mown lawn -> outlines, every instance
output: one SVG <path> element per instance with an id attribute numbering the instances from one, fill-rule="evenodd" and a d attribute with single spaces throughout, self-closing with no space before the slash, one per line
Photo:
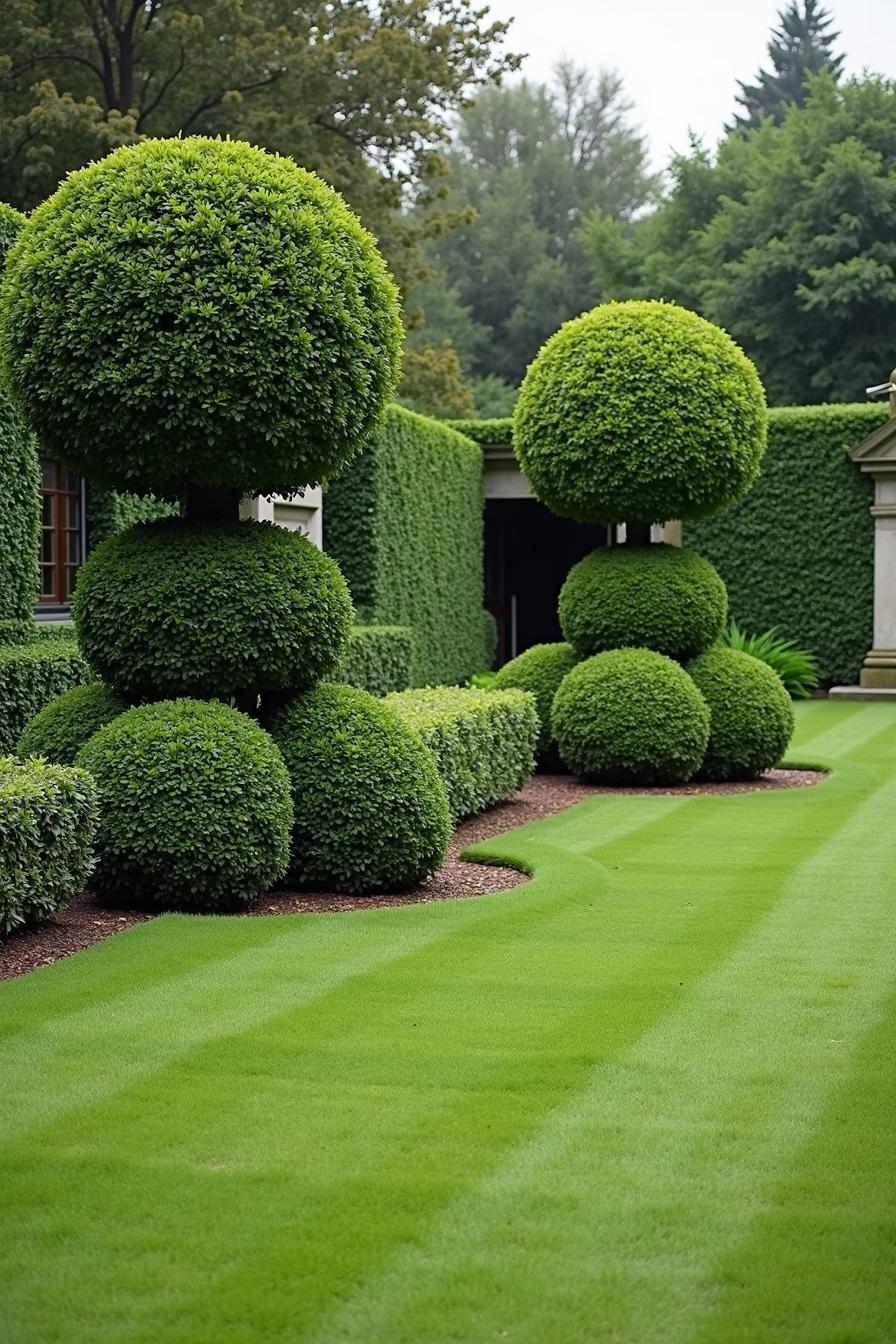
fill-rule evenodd
<path id="1" fill-rule="evenodd" d="M 793 760 L 830 763 L 833 775 L 817 788 L 726 797 L 601 797 L 479 848 L 535 870 L 531 884 L 492 897 L 339 916 L 158 920 L 0 989 L 0 1262 L 3 1272 L 0 1336 L 17 1344 L 330 1342 L 592 1344 L 878 1344 L 896 1339 L 896 711 L 888 706 L 816 702 L 802 707 Z"/>

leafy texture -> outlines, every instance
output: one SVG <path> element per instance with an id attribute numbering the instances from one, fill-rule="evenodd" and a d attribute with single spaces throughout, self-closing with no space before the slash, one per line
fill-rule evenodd
<path id="1" fill-rule="evenodd" d="M 471 420 L 451 420 L 446 423 L 480 445 L 501 444 L 510 444 L 513 438 L 513 421 L 511 417 L 493 417 Z"/>
<path id="2" fill-rule="evenodd" d="M 556 748 L 551 729 L 551 711 L 555 694 L 564 677 L 580 659 L 570 644 L 559 642 L 532 646 L 503 666 L 494 677 L 493 685 L 496 690 L 515 688 L 530 692 L 534 697 L 540 728 L 536 747 L 538 764 L 544 770 L 556 764 Z"/>
<path id="3" fill-rule="evenodd" d="M 627 648 L 601 653 L 580 663 L 567 674 L 556 693 L 552 714 L 552 728 L 562 759 L 573 772 L 615 784 L 666 784 L 687 781 L 701 765 L 709 736 L 709 710 L 694 683 L 676 662 L 651 650 Z"/>
<path id="4" fill-rule="evenodd" d="M 286 492 L 320 481 L 350 459 L 378 421 L 396 383 L 401 335 L 396 291 L 373 241 L 333 189 L 292 162 L 242 143 L 193 138 L 141 142 L 75 173 L 33 214 L 10 254 L 2 296 L 5 355 L 9 382 L 46 450 L 103 486 L 176 497 L 188 484 L 254 493 Z"/>
<path id="5" fill-rule="evenodd" d="M 18 741 L 16 752 L 19 757 L 40 756 L 58 765 L 73 765 L 78 752 L 97 731 L 125 711 L 129 706 L 100 681 L 72 688 L 63 693 L 43 708 L 26 726 Z"/>
<path id="6" fill-rule="evenodd" d="M 289 875 L 300 884 L 365 894 L 414 884 L 442 866 L 452 826 L 446 794 L 431 752 L 391 707 L 358 688 L 324 683 L 280 711 L 271 725 L 271 734 L 282 752 L 289 772 L 295 815 Z"/>
<path id="7" fill-rule="evenodd" d="M 180 514 L 179 505 L 158 499 L 154 496 L 107 490 L 88 485 L 87 496 L 87 518 L 88 550 L 92 551 L 105 540 L 140 523 L 155 521 L 165 517 Z"/>
<path id="8" fill-rule="evenodd" d="M 739 650 L 720 646 L 711 649 L 688 664 L 688 671 L 709 707 L 710 719 L 709 739 L 700 772 L 701 777 L 714 780 L 747 779 L 756 777 L 779 762 L 788 746 L 794 730 L 794 714 L 790 698 L 779 676 L 765 663 Z"/>
<path id="9" fill-rule="evenodd" d="M 355 626 L 350 631 L 348 645 L 339 664 L 338 675 L 339 680 L 367 691 L 376 696 L 384 696 L 391 692 L 405 690 L 411 683 L 415 649 L 413 631 L 407 626 Z"/>
<path id="10" fill-rule="evenodd" d="M 631 302 L 606 304 L 566 324 L 547 341 L 526 374 L 514 416 L 514 446 L 522 468 L 536 496 L 556 512 L 583 522 L 659 521 L 712 514 L 726 508 L 748 490 L 757 473 L 765 445 L 766 415 L 763 388 L 752 364 L 724 331 L 672 303 Z"/>
<path id="11" fill-rule="evenodd" d="M 767 47 L 772 69 L 760 69 L 754 85 L 738 81 L 741 91 L 736 100 L 742 110 L 736 118 L 736 126 L 757 128 L 765 117 L 771 117 L 780 124 L 790 106 L 804 104 L 807 94 L 807 79 L 822 70 L 827 70 L 837 80 L 842 70 L 845 57 L 832 51 L 839 34 L 831 31 L 832 21 L 830 13 L 814 0 L 791 0 L 778 14 L 779 26 L 774 29 Z"/>
<path id="12" fill-rule="evenodd" d="M 288 776 L 282 758 L 270 737 L 254 721 L 223 704 L 181 699 L 132 708 L 99 730 L 78 753 L 77 762 L 97 781 L 100 812 L 94 885 L 103 898 L 152 903 L 158 907 L 205 911 L 236 908 L 264 892 L 285 873 L 292 819 Z"/>
<path id="13" fill-rule="evenodd" d="M 785 639 L 772 629 L 757 635 L 749 635 L 742 631 L 735 621 L 731 621 L 724 633 L 721 641 L 725 646 L 740 650 L 766 663 L 779 676 L 791 698 L 806 699 L 819 684 L 817 659 L 813 653 L 797 647 L 793 641 Z"/>
<path id="14" fill-rule="evenodd" d="M 83 885 L 92 868 L 92 842 L 96 817 L 95 792 L 91 779 L 85 772 L 33 760 L 22 763 L 0 756 L 0 936 L 27 922 L 39 921 L 65 906 Z"/>
<path id="15" fill-rule="evenodd" d="M 32 622 L 32 615 L 38 594 L 39 486 L 39 469 L 36 445 L 2 386 L 0 386 L 0 621 Z"/>
<path id="16" fill-rule="evenodd" d="M 89 556 L 79 573 L 74 602 L 75 620 L 84 654 L 101 677 L 128 697 L 224 696 L 306 688 L 336 669 L 347 642 L 353 614 L 348 589 L 334 561 L 317 549 L 308 538 L 269 523 L 248 521 L 221 525 L 198 524 L 172 519 L 138 526 L 107 541 Z"/>
<path id="17" fill-rule="evenodd" d="M 561 590 L 558 607 L 561 630 L 581 657 L 623 646 L 646 647 L 681 661 L 707 649 L 722 633 L 727 615 L 727 596 L 722 580 L 712 566 L 694 551 L 660 543 L 642 547 L 618 546 L 592 552 L 572 568 Z"/>
<path id="18" fill-rule="evenodd" d="M 413 684 L 460 683 L 489 663 L 483 607 L 483 536 L 482 457 L 480 449 L 460 434 L 436 422 L 400 408 L 390 408 L 383 426 L 360 456 L 329 485 L 324 512 L 324 545 L 338 562 L 348 582 L 361 623 L 411 626 L 415 637 Z"/>
<path id="19" fill-rule="evenodd" d="M 9 753 L 14 751 L 19 738 L 27 723 L 47 704 L 64 691 L 92 680 L 93 676 L 74 639 L 69 637 L 0 646 L 0 752 Z"/>
<path id="20" fill-rule="evenodd" d="M 532 774 L 539 729 L 538 716 L 532 695 L 520 690 L 486 691 L 472 688 L 438 687 L 412 690 L 388 696 L 385 703 L 397 712 L 404 722 L 420 736 L 432 752 L 445 787 L 453 819 L 477 813 L 515 792 Z"/>

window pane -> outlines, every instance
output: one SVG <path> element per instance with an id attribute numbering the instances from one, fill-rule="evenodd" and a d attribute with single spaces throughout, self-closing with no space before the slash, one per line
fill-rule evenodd
<path id="1" fill-rule="evenodd" d="M 53 522 L 53 509 L 54 499 L 52 495 L 42 495 L 42 522 L 44 526 L 52 526 Z"/>
<path id="2" fill-rule="evenodd" d="M 63 481 L 62 488 L 69 491 L 80 492 L 80 477 L 75 473 L 67 469 L 63 469 Z"/>
<path id="3" fill-rule="evenodd" d="M 81 516 L 81 504 L 80 495 L 67 498 L 67 527 L 75 529 L 80 528 Z"/>
<path id="4" fill-rule="evenodd" d="M 68 534 L 68 545 L 67 558 L 70 564 L 77 566 L 81 560 L 81 539 L 80 532 L 70 532 Z"/>
<path id="5" fill-rule="evenodd" d="M 56 464 L 51 460 L 41 459 L 42 481 L 43 488 L 50 489 L 55 488 L 55 470 Z"/>
<path id="6" fill-rule="evenodd" d="M 42 566 L 42 582 L 41 591 L 42 595 L 51 597 L 55 595 L 55 568 L 52 566 Z"/>
<path id="7" fill-rule="evenodd" d="M 41 555 L 41 560 L 45 563 L 52 563 L 55 559 L 55 552 L 54 548 L 55 536 L 54 531 L 45 529 L 42 532 Z"/>
<path id="8" fill-rule="evenodd" d="M 70 565 L 66 567 L 66 574 L 67 580 L 65 598 L 66 601 L 70 599 L 74 590 L 76 574 L 78 567 L 77 565 Z"/>

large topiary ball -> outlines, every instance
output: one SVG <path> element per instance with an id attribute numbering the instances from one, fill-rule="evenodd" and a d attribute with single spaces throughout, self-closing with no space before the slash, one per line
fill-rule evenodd
<path id="1" fill-rule="evenodd" d="M 569 643 L 558 642 L 532 646 L 504 665 L 497 673 L 493 684 L 495 689 L 523 689 L 534 694 L 540 725 L 540 731 L 536 749 L 537 762 L 542 769 L 551 768 L 556 764 L 556 751 L 551 729 L 551 710 L 556 692 L 566 674 L 579 660 L 579 656 Z"/>
<path id="2" fill-rule="evenodd" d="M 73 611 L 82 651 L 101 677 L 130 698 L 189 695 L 226 697 L 250 691 L 299 690 L 334 672 L 346 647 L 353 616 L 349 592 L 338 566 L 306 537 L 268 523 L 192 524 L 176 518 L 138 526 L 105 541 L 90 555 L 78 574 Z"/>
<path id="3" fill-rule="evenodd" d="M 101 728 L 124 712 L 129 706 L 108 687 L 99 681 L 65 691 L 45 706 L 29 721 L 19 739 L 15 750 L 20 758 L 40 756 L 55 764 L 72 765 L 80 749 Z"/>
<path id="4" fill-rule="evenodd" d="M 780 678 L 769 666 L 753 656 L 732 648 L 718 646 L 709 650 L 688 664 L 687 670 L 709 707 L 710 729 L 708 745 L 699 773 L 702 778 L 721 781 L 756 778 L 779 762 L 789 745 L 795 723 L 792 702 Z"/>
<path id="5" fill-rule="evenodd" d="M 683 783 L 696 772 L 703 758 L 709 734 L 709 710 L 692 680 L 680 665 L 655 651 L 629 648 L 600 653 L 578 664 L 563 680 L 555 696 L 551 723 L 561 756 L 572 771 L 594 779 L 622 785 L 651 785 Z"/>
<path id="6" fill-rule="evenodd" d="M 752 363 L 724 331 L 689 311 L 667 302 L 634 301 L 604 305 L 566 324 L 546 342 L 525 376 L 514 416 L 514 446 L 522 468 L 538 498 L 559 514 L 585 522 L 660 521 L 697 517 L 722 511 L 747 491 L 757 475 L 766 440 L 766 407 L 762 384 Z"/>
<path id="7" fill-rule="evenodd" d="M 48 454 L 62 459 L 100 485 L 177 497 L 189 484 L 254 493 L 290 492 L 335 473 L 364 442 L 392 395 L 398 372 L 402 334 L 396 290 L 373 240 L 334 190 L 292 161 L 239 142 L 190 137 L 129 145 L 68 176 L 53 196 L 34 211 L 11 253 L 1 298 L 5 360 L 13 390 Z"/>
<path id="8" fill-rule="evenodd" d="M 290 874 L 299 884 L 364 894 L 412 885 L 437 870 L 444 860 L 451 829 L 447 796 L 431 752 L 395 711 L 362 690 L 345 685 L 322 684 L 280 710 L 269 729 L 284 756 L 290 776 L 295 815 Z"/>
<path id="9" fill-rule="evenodd" d="M 707 649 L 721 635 L 727 616 L 727 593 L 723 582 L 713 566 L 693 551 L 664 544 L 641 547 L 618 546 L 595 551 L 573 566 L 561 590 L 558 609 L 562 632 L 581 657 L 624 646 L 649 648 L 684 661 Z"/>
<path id="10" fill-rule="evenodd" d="M 100 729 L 79 752 L 76 762 L 93 776 L 98 790 L 97 866 L 92 885 L 105 900 L 149 903 L 159 907 L 203 911 L 237 908 L 271 887 L 286 871 L 292 820 L 289 780 L 282 757 L 268 734 L 246 716 L 221 703 L 182 700 L 160 702 L 131 709 Z"/>

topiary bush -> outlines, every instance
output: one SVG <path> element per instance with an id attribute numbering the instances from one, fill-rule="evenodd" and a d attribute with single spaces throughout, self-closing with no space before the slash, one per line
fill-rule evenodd
<path id="1" fill-rule="evenodd" d="M 687 670 L 709 707 L 710 721 L 709 739 L 699 774 L 703 779 L 721 780 L 754 779 L 778 763 L 789 745 L 795 722 L 791 700 L 779 676 L 766 664 L 748 654 L 729 647 L 716 646 L 688 664 Z"/>
<path id="2" fill-rule="evenodd" d="M 712 566 L 693 551 L 661 543 L 640 547 L 618 546 L 592 552 L 572 568 L 560 592 L 558 610 L 562 633 L 581 657 L 623 646 L 649 648 L 683 662 L 708 648 L 723 633 L 727 615 L 726 587 Z"/>
<path id="3" fill-rule="evenodd" d="M 290 777 L 295 815 L 290 868 L 291 879 L 301 884 L 364 894 L 414 885 L 439 868 L 444 860 L 451 829 L 447 797 L 431 752 L 392 707 L 351 686 L 323 683 L 283 708 L 275 717 L 269 728 L 285 759 Z"/>
<path id="4" fill-rule="evenodd" d="M 453 819 L 477 813 L 517 791 L 532 774 L 539 722 L 533 696 L 523 690 L 483 691 L 472 688 L 440 687 L 409 690 L 386 697 L 385 704 L 396 711 L 404 722 L 419 735 L 432 752 L 447 793 L 449 806 Z"/>
<path id="5" fill-rule="evenodd" d="M 0 754 L 12 753 L 27 723 L 47 704 L 65 691 L 93 680 L 93 675 L 73 639 L 50 639 L 0 647 Z"/>
<path id="6" fill-rule="evenodd" d="M 336 670 L 348 640 L 353 614 L 347 586 L 335 562 L 316 548 L 308 538 L 269 523 L 193 524 L 176 518 L 141 525 L 108 540 L 88 557 L 78 574 L 73 611 L 81 648 L 99 675 L 126 697 L 228 696 L 250 692 L 303 689 Z"/>
<path id="7" fill-rule="evenodd" d="M 18 757 L 39 756 L 59 765 L 73 765 L 76 757 L 82 746 L 102 727 L 124 712 L 129 706 L 102 682 L 94 682 L 67 690 L 46 705 L 30 720 L 19 738 L 16 750 Z"/>
<path id="8" fill-rule="evenodd" d="M 562 759 L 573 772 L 608 783 L 635 785 L 675 784 L 687 781 L 701 765 L 709 736 L 710 712 L 694 682 L 677 662 L 651 650 L 624 648 L 595 655 L 574 667 L 564 678 L 556 694 L 552 712 L 552 727 Z"/>
<path id="9" fill-rule="evenodd" d="M 365 690 L 376 696 L 383 696 L 391 692 L 405 689 L 411 684 L 415 650 L 414 633 L 408 626 L 354 626 L 349 633 L 349 642 L 340 662 L 337 675 L 338 680 Z"/>
<path id="10" fill-rule="evenodd" d="M 0 758 L 0 937 L 23 924 L 43 919 L 67 905 L 83 886 L 92 868 L 92 843 L 96 818 L 95 788 L 90 776 L 81 770 L 65 768 L 36 760 L 17 762 L 8 757 Z"/>
<path id="11" fill-rule="evenodd" d="M 717 513 L 746 493 L 757 474 L 767 438 L 764 390 L 752 363 L 724 331 L 695 314 L 668 302 L 631 301 L 604 305 L 563 325 L 544 345 L 526 374 L 514 415 L 514 445 L 520 464 L 536 496 L 557 513 L 585 522 L 655 522 Z"/>
<path id="12" fill-rule="evenodd" d="M 394 392 L 403 337 L 396 290 L 373 240 L 334 190 L 294 162 L 240 142 L 188 137 L 129 145 L 68 176 L 54 194 L 34 211 L 9 255 L 0 304 L 6 369 L 14 394 L 46 450 L 102 486 L 178 498 L 190 484 L 262 495 L 295 491 L 335 473 L 368 437 Z"/>
<path id="13" fill-rule="evenodd" d="M 235 909 L 267 890 L 286 872 L 292 821 L 289 781 L 283 759 L 269 736 L 253 720 L 223 704 L 185 699 L 145 705 L 128 710 L 95 733 L 77 755 L 77 764 L 91 773 L 96 783 L 100 808 L 96 843 L 97 863 L 93 886 L 105 900 L 147 903 L 157 907 L 202 911 Z"/>
<path id="14" fill-rule="evenodd" d="M 496 690 L 515 688 L 528 691 L 534 696 L 540 727 L 536 748 L 536 759 L 541 769 L 555 768 L 559 760 L 551 727 L 551 711 L 555 694 L 564 676 L 581 660 L 570 644 L 559 642 L 532 646 L 503 666 L 497 673 L 493 684 Z"/>

